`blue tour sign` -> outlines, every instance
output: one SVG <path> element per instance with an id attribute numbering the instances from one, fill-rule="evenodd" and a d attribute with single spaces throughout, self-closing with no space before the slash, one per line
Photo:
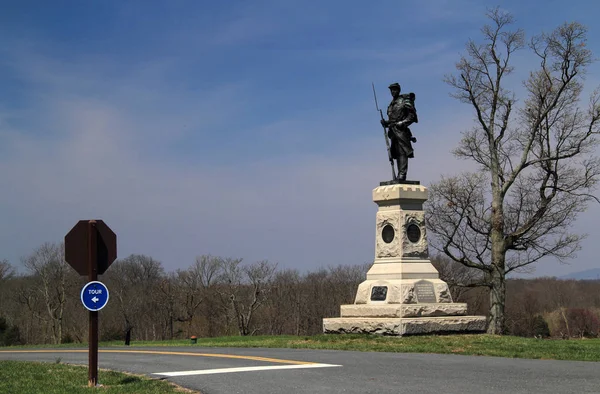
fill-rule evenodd
<path id="1" fill-rule="evenodd" d="M 102 282 L 96 281 L 91 281 L 84 286 L 81 292 L 81 300 L 85 308 L 91 311 L 98 311 L 103 308 L 107 304 L 109 297 L 109 293 L 107 288 Z"/>

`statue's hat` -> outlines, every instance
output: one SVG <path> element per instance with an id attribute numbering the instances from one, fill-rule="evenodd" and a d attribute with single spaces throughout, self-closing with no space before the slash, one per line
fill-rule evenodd
<path id="1" fill-rule="evenodd" d="M 400 85 L 397 83 L 395 82 L 391 84 L 387 87 L 390 89 L 395 88 L 400 89 Z"/>

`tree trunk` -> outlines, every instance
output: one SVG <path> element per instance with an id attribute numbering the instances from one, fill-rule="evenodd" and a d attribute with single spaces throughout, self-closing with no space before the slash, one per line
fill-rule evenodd
<path id="1" fill-rule="evenodd" d="M 58 339 L 57 343 L 60 344 L 62 343 L 63 330 L 62 315 L 62 309 L 60 313 L 61 315 L 62 316 L 58 318 L 57 325 L 57 337 L 58 335 L 57 341 Z"/>
<path id="2" fill-rule="evenodd" d="M 125 346 L 130 346 L 131 337 L 131 333 L 132 329 L 131 327 L 127 327 L 125 335 Z"/>
<path id="3" fill-rule="evenodd" d="M 489 273 L 490 297 L 490 305 L 487 334 L 503 335 L 505 327 L 505 317 L 504 313 L 505 307 L 506 288 L 505 279 L 506 272 L 505 263 L 506 249 L 504 237 L 504 228 L 503 197 L 499 190 L 499 181 L 497 176 L 498 172 L 497 165 L 492 168 L 493 174 L 492 190 L 493 198 L 492 204 L 491 237 L 491 270 Z"/>
<path id="4" fill-rule="evenodd" d="M 490 304 L 487 334 L 503 335 L 505 327 L 505 316 L 504 312 L 505 308 L 505 303 L 506 289 L 504 267 L 502 263 L 502 267 L 493 266 L 493 270 L 490 274 Z"/>
<path id="5" fill-rule="evenodd" d="M 126 319 L 125 324 L 125 346 L 130 346 L 131 336 L 133 325 L 128 321 L 130 320 Z"/>

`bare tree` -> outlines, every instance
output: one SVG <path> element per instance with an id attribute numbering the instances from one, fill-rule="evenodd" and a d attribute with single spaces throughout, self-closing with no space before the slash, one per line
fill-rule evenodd
<path id="1" fill-rule="evenodd" d="M 176 319 L 180 322 L 187 322 L 187 335 L 190 336 L 192 322 L 198 309 L 207 297 L 207 291 L 217 283 L 220 273 L 220 269 L 219 258 L 208 255 L 204 255 L 196 258 L 195 262 L 192 266 L 185 270 L 177 270 L 177 280 L 180 287 L 180 311 Z"/>
<path id="2" fill-rule="evenodd" d="M 14 298 L 15 292 L 15 272 L 13 268 L 7 260 L 0 260 L 0 345 L 9 345 L 13 344 L 13 340 L 8 340 L 8 332 L 15 334 L 13 337 L 17 343 L 20 338 L 19 328 L 15 322 L 18 312 L 16 313 L 11 302 Z M 3 335 L 4 337 L 4 344 L 3 341 Z"/>
<path id="3" fill-rule="evenodd" d="M 0 281 L 11 279 L 14 275 L 14 271 L 13 267 L 9 264 L 8 260 L 0 260 Z"/>
<path id="4" fill-rule="evenodd" d="M 472 293 L 475 288 L 480 286 L 482 278 L 481 271 L 456 262 L 453 260 L 442 254 L 437 254 L 432 256 L 431 257 L 431 262 L 438 271 L 441 279 L 445 281 L 449 286 L 452 295 L 452 299 L 456 302 L 464 302 L 465 298 L 468 294 Z"/>
<path id="5" fill-rule="evenodd" d="M 221 259 L 222 287 L 221 294 L 229 299 L 232 310 L 238 326 L 239 334 L 243 336 L 252 335 L 260 328 L 252 327 L 254 313 L 266 302 L 272 283 L 272 279 L 277 266 L 265 260 L 253 263 L 247 266 L 241 266 L 242 259 Z"/>
<path id="6" fill-rule="evenodd" d="M 562 261 L 571 257 L 579 248 L 583 236 L 571 233 L 570 229 L 578 214 L 586 210 L 588 201 L 597 200 L 593 195 L 600 171 L 600 163 L 594 152 L 597 145 L 598 123 L 600 119 L 600 91 L 596 90 L 591 96 L 588 108 L 581 110 L 579 101 L 583 86 L 582 77 L 592 60 L 591 52 L 585 47 L 587 29 L 578 23 L 565 23 L 551 32 L 532 37 L 528 46 L 539 61 L 539 67 L 530 73 L 524 84 L 526 98 L 518 108 L 516 94 L 508 89 L 507 77 L 514 71 L 511 61 L 515 52 L 526 47 L 523 30 L 509 30 L 513 17 L 494 8 L 487 15 L 492 23 L 482 28 L 483 43 L 468 42 L 465 53 L 456 65 L 457 73 L 446 77 L 446 81 L 454 90 L 453 96 L 473 108 L 476 120 L 474 129 L 464 132 L 459 146 L 454 152 L 457 157 L 472 160 L 480 166 L 479 172 L 445 178 L 431 186 L 427 221 L 437 241 L 432 245 L 455 261 L 483 272 L 481 284 L 490 288 L 489 333 L 503 334 L 505 325 L 504 312 L 507 274 L 513 271 L 528 269 L 530 265 L 546 257 L 554 257 Z"/>
<path id="7" fill-rule="evenodd" d="M 292 333 L 295 335 L 300 335 L 301 317 L 301 312 L 303 301 L 301 286 L 301 276 L 297 269 L 287 269 L 275 273 L 271 290 L 271 297 L 269 297 L 267 305 L 267 310 L 264 316 L 265 321 L 268 325 L 268 331 L 269 335 L 281 335 L 285 333 Z"/>
<path id="8" fill-rule="evenodd" d="M 183 322 L 187 323 L 187 336 L 190 337 L 192 322 L 198 309 L 204 300 L 208 289 L 217 281 L 220 270 L 219 259 L 208 255 L 197 257 L 195 263 L 187 269 L 169 273 L 159 282 L 159 303 L 166 319 L 166 324 L 168 328 L 169 338 L 173 339 L 175 334 L 174 329 L 175 322 Z"/>
<path id="9" fill-rule="evenodd" d="M 70 268 L 64 259 L 64 244 L 59 244 L 45 243 L 28 256 L 23 259 L 23 264 L 34 276 L 38 282 L 33 288 L 27 289 L 27 294 L 22 293 L 22 299 L 31 311 L 36 314 L 39 318 L 49 322 L 50 326 L 52 339 L 53 343 L 60 344 L 62 340 L 63 332 L 63 316 L 65 309 L 69 274 L 74 275 Z M 43 317 L 35 301 L 41 302 L 45 311 L 46 317 Z"/>
<path id="10" fill-rule="evenodd" d="M 115 299 L 123 319 L 125 335 L 125 343 L 129 345 L 133 328 L 138 327 L 140 331 L 144 330 L 145 334 L 152 331 L 153 335 L 139 335 L 145 338 L 156 339 L 157 314 L 161 311 L 156 307 L 156 295 L 159 291 L 159 284 L 164 275 L 164 270 L 161 263 L 149 256 L 133 254 L 124 259 L 116 261 L 106 273 L 106 281 L 111 290 L 111 299 Z"/>
<path id="11" fill-rule="evenodd" d="M 2 285 L 4 282 L 8 282 L 14 275 L 14 270 L 7 260 L 0 260 L 0 286 L 0 301 L 0 311 L 2 311 L 3 301 L 8 295 L 6 291 L 6 286 Z"/>
<path id="12" fill-rule="evenodd" d="M 309 272 L 304 276 L 302 286 L 303 297 L 302 314 L 302 328 L 305 334 L 310 335 L 323 332 L 322 321 L 323 317 L 335 317 L 339 316 L 340 304 L 331 302 L 333 295 L 331 284 L 330 272 L 323 267 L 313 272 Z"/>
<path id="13" fill-rule="evenodd" d="M 159 293 L 155 295 L 157 299 L 160 311 L 164 313 L 165 322 L 168 332 L 168 337 L 172 340 L 175 334 L 174 329 L 174 324 L 179 307 L 179 292 L 180 288 L 176 274 L 171 272 L 159 281 L 158 285 Z"/>

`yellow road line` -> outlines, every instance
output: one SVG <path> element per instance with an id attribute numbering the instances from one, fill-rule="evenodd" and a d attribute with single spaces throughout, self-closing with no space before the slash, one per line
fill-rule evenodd
<path id="1" fill-rule="evenodd" d="M 317 363 L 311 362 L 288 360 L 251 356 L 205 353 L 183 352 L 156 351 L 134 350 L 109 350 L 99 349 L 99 353 L 121 353 L 144 354 L 173 355 L 207 357 L 227 358 L 236 359 L 242 359 L 268 362 L 285 364 L 304 365 Z M 0 353 L 88 353 L 88 350 L 60 350 L 39 349 L 35 350 L 0 350 Z"/>

